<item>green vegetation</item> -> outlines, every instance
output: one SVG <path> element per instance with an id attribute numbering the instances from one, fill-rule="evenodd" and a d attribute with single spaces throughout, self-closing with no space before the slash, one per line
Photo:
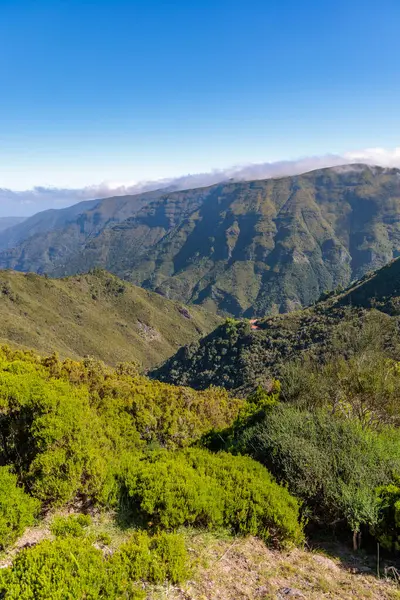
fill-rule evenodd
<path id="1" fill-rule="evenodd" d="M 57 259 L 67 264 L 70 257 L 84 245 L 85 241 L 97 235 L 109 226 L 114 225 L 134 215 L 140 208 L 159 196 L 160 192 L 155 191 L 134 196 L 114 197 L 97 200 L 87 200 L 71 206 L 56 210 L 52 209 L 40 212 L 11 227 L 2 233 L 0 240 L 0 249 L 8 249 L 4 254 L 11 263 L 10 268 L 22 271 L 30 271 L 45 272 Z M 9 249 L 18 248 L 19 243 L 24 245 L 26 253 L 22 255 Z M 38 269 L 32 269 L 32 259 L 37 265 Z M 0 219 L 0 230 L 2 224 Z"/>
<path id="2" fill-rule="evenodd" d="M 400 439 L 398 432 L 400 408 L 400 350 L 398 334 L 399 321 L 395 310 L 399 261 L 394 262 L 374 275 L 304 311 L 284 316 L 258 320 L 256 329 L 252 330 L 249 323 L 227 319 L 226 323 L 199 343 L 183 349 L 151 375 L 201 388 L 218 381 L 247 398 L 232 425 L 223 431 L 210 432 L 202 440 L 211 449 L 250 455 L 262 464 L 302 502 L 302 514 L 309 523 L 327 529 L 352 530 L 356 547 L 360 530 L 376 539 L 388 550 L 398 550 L 400 521 L 397 514 L 399 505 Z M 368 306 L 368 293 L 380 287 L 383 295 Z M 355 306 L 357 298 L 362 307 Z"/>
<path id="3" fill-rule="evenodd" d="M 236 449 L 249 454 L 264 464 L 281 481 L 285 482 L 292 493 L 303 500 L 306 513 L 313 521 L 325 526 L 345 524 L 354 532 L 366 525 L 372 532 L 378 521 L 380 503 L 376 491 L 379 487 L 390 483 L 394 472 L 400 472 L 400 438 L 396 431 L 384 429 L 378 432 L 363 428 L 359 421 L 338 416 L 322 409 L 310 412 L 291 406 L 280 405 L 274 408 L 258 423 L 246 429 L 235 441 Z"/>
<path id="4" fill-rule="evenodd" d="M 20 552 L 10 568 L 0 571 L 0 595 L 5 600 L 49 600 L 84 599 L 84 598 L 117 600 L 123 598 L 134 600 L 144 600 L 146 594 L 143 589 L 142 582 L 159 583 L 166 581 L 177 584 L 188 576 L 187 554 L 183 538 L 175 534 L 163 533 L 150 538 L 146 532 L 138 532 L 111 557 L 105 558 L 100 550 L 94 547 L 88 538 L 75 536 L 43 541 L 34 548 Z"/>
<path id="5" fill-rule="evenodd" d="M 39 502 L 25 493 L 18 485 L 16 476 L 10 472 L 8 467 L 0 466 L 0 549 L 3 549 L 15 541 L 23 532 L 26 527 L 33 525 L 40 506 Z"/>
<path id="6" fill-rule="evenodd" d="M 256 325 L 231 318 L 195 347 L 186 347 L 158 371 L 171 380 L 194 383 L 201 391 L 140 376 L 136 363 L 120 363 L 114 368 L 92 359 L 77 361 L 0 346 L 0 543 L 3 556 L 11 558 L 0 571 L 0 598 L 30 600 L 103 598 L 136 600 L 156 597 L 156 586 L 180 585 L 206 566 L 202 554 L 194 561 L 198 542 L 235 538 L 223 553 L 229 553 L 239 541 L 254 535 L 266 548 L 293 550 L 318 532 L 344 539 L 357 550 L 362 540 L 368 549 L 380 545 L 387 556 L 400 551 L 400 348 L 398 340 L 398 317 L 387 297 L 369 308 L 360 284 L 330 296 L 307 311 L 257 321 Z M 25 539 L 32 527 L 45 532 L 34 547 L 24 549 Z M 357 288 L 362 307 L 348 300 Z M 326 579 L 319 588 L 333 593 Z M 295 567 L 286 563 L 281 569 L 291 573 Z M 371 288 L 372 275 L 363 282 Z M 227 389 L 208 384 L 224 383 Z M 226 554 L 215 557 L 215 566 Z M 234 390 L 243 398 L 229 395 Z"/>
<path id="7" fill-rule="evenodd" d="M 123 278 L 186 304 L 201 304 L 210 311 L 248 317 L 288 312 L 309 305 L 327 291 L 346 286 L 369 271 L 381 267 L 398 254 L 399 201 L 398 170 L 356 165 L 344 169 L 340 167 L 318 170 L 298 176 L 260 181 L 223 183 L 206 188 L 167 193 L 157 192 L 124 198 L 103 200 L 87 210 L 83 207 L 73 215 L 52 225 L 26 222 L 19 226 L 25 232 L 6 240 L 9 249 L 0 254 L 0 267 L 60 276 L 71 275 L 98 267 L 104 268 Z"/>
<path id="8" fill-rule="evenodd" d="M 0 405 L 2 412 L 0 427 L 0 457 L 4 463 L 13 467 L 35 496 L 44 502 L 60 504 L 71 501 L 78 495 L 92 502 L 106 503 L 114 488 L 114 472 L 126 452 L 141 451 L 147 443 L 174 449 L 190 444 L 211 429 L 227 426 L 235 417 L 243 403 L 239 400 L 230 400 L 225 390 L 217 389 L 199 393 L 185 388 L 178 388 L 157 382 L 153 383 L 131 371 L 129 365 L 121 365 L 115 370 L 89 360 L 82 363 L 68 360 L 60 361 L 54 356 L 44 360 L 32 354 L 3 348 L 0 353 Z"/>
<path id="9" fill-rule="evenodd" d="M 385 549 L 396 552 L 400 552 L 400 495 L 399 478 L 397 477 L 393 483 L 378 488 L 377 493 L 379 516 L 378 521 L 374 529 L 374 533 L 379 541 Z"/>
<path id="10" fill-rule="evenodd" d="M 396 380 L 392 373 L 394 364 L 389 361 L 400 361 L 400 346 L 398 333 L 400 321 L 395 308 L 400 300 L 398 285 L 400 260 L 396 260 L 373 275 L 354 285 L 305 310 L 257 320 L 256 329 L 251 329 L 249 321 L 236 321 L 229 319 L 204 338 L 180 349 L 162 365 L 150 372 L 150 376 L 160 380 L 179 385 L 188 385 L 196 389 L 205 389 L 211 385 L 220 385 L 244 397 L 259 385 L 267 389 L 274 378 L 279 378 L 284 385 L 284 395 L 292 398 L 294 394 L 302 395 L 305 403 L 328 394 L 332 397 L 338 395 L 332 387 L 346 385 L 348 393 L 353 383 L 353 397 L 357 393 L 355 388 L 361 380 L 355 376 L 352 383 L 346 370 L 355 368 L 364 381 L 364 389 L 359 389 L 365 406 L 371 389 L 367 390 L 366 386 L 375 386 L 375 397 L 380 389 L 382 402 L 389 403 L 398 392 L 393 387 Z M 321 374 L 321 365 L 329 363 L 333 366 L 335 377 L 328 366 Z M 353 364 L 346 366 L 350 357 L 354 357 Z M 331 389 L 327 390 L 326 379 L 331 382 Z M 381 289 L 381 297 L 374 292 Z M 309 366 L 303 371 L 304 361 Z M 368 295 L 373 292 L 374 298 Z"/>
<path id="11" fill-rule="evenodd" d="M 110 540 L 106 532 L 95 533 L 88 514 L 55 515 L 49 528 L 53 537 L 18 553 L 11 567 L 0 570 L 0 597 L 30 599 L 52 598 L 144 598 L 143 586 L 168 581 L 176 583 L 188 577 L 189 569 L 184 540 L 176 531 L 183 526 L 192 526 L 214 530 L 225 529 L 236 535 L 254 534 L 273 546 L 289 546 L 303 543 L 303 531 L 299 516 L 299 503 L 285 488 L 278 485 L 263 466 L 249 458 L 222 453 L 216 455 L 203 448 L 186 448 L 212 432 L 228 428 L 242 416 L 252 412 L 258 402 L 230 399 L 225 390 L 214 388 L 201 392 L 151 381 L 138 374 L 134 366 L 122 363 L 115 370 L 95 361 L 59 360 L 55 355 L 45 358 L 4 346 L 0 350 L 0 530 L 2 547 L 7 549 L 40 512 L 44 514 L 58 507 L 72 506 L 114 512 L 117 526 L 137 529 L 124 544 L 104 554 L 101 548 Z"/>
<path id="12" fill-rule="evenodd" d="M 208 314 L 200 308 L 193 307 L 189 310 L 176 302 L 172 302 L 158 295 L 138 288 L 107 273 L 98 270 L 89 274 L 60 280 L 53 280 L 32 273 L 0 272 L 0 340 L 20 347 L 33 349 L 44 354 L 56 351 L 62 356 L 77 359 L 89 356 L 113 365 L 123 361 L 135 361 L 144 368 L 154 366 L 175 352 L 178 347 L 194 340 L 213 329 L 219 322 L 218 316 Z"/>
<path id="13" fill-rule="evenodd" d="M 246 457 L 237 457 L 223 453 L 216 455 L 198 449 L 173 454 L 164 452 L 140 459 L 137 463 L 130 462 L 122 478 L 124 505 L 145 522 L 151 521 L 153 526 L 171 529 L 184 525 L 212 528 L 229 527 L 233 533 L 257 535 L 266 541 L 277 544 L 286 542 L 301 543 L 303 536 L 299 520 L 299 505 L 284 488 L 277 485 L 265 468 Z"/>
<path id="14" fill-rule="evenodd" d="M 51 524 L 51 533 L 56 537 L 63 537 L 67 536 L 76 537 L 81 537 L 84 535 L 85 529 L 91 525 L 92 520 L 90 515 L 82 514 L 72 515 L 68 517 L 55 516 Z"/>

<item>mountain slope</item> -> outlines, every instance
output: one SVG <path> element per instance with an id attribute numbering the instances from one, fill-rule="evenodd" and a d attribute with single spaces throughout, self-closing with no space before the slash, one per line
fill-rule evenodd
<path id="1" fill-rule="evenodd" d="M 98 265 L 136 284 L 187 303 L 200 304 L 211 311 L 247 317 L 286 312 L 309 305 L 325 291 L 344 286 L 361 277 L 368 271 L 381 267 L 400 253 L 400 170 L 354 165 L 319 170 L 299 176 L 259 181 L 221 184 L 201 189 L 167 193 L 162 191 L 153 197 L 135 196 L 129 203 L 142 202 L 127 220 L 95 229 L 95 234 L 78 237 L 72 249 L 63 232 L 54 236 L 55 240 L 40 235 L 5 253 L 0 253 L 0 267 L 43 272 L 60 276 L 86 271 Z"/>
<path id="2" fill-rule="evenodd" d="M 67 208 L 57 210 L 53 209 L 41 212 L 27 219 L 22 223 L 8 229 L 0 235 L 1 263 L 4 268 L 9 268 L 21 271 L 32 271 L 40 273 L 51 272 L 54 264 L 67 263 L 74 254 L 79 253 L 87 241 L 96 236 L 106 228 L 123 221 L 137 212 L 140 208 L 160 195 L 160 191 L 153 191 L 134 196 L 111 197 L 100 200 L 94 200 L 82 202 Z"/>
<path id="3" fill-rule="evenodd" d="M 96 200 L 79 203 L 67 208 L 61 209 L 51 209 L 37 213 L 30 217 L 22 220 L 20 223 L 11 224 L 7 230 L 3 232 L 0 238 L 0 249 L 12 248 L 19 243 L 24 241 L 33 235 L 45 233 L 54 229 L 61 229 L 78 216 L 88 210 L 96 206 L 99 201 Z"/>
<path id="4" fill-rule="evenodd" d="M 0 217 L 0 232 L 2 232 L 21 223 L 26 220 L 25 217 Z"/>
<path id="5" fill-rule="evenodd" d="M 188 385 L 197 389 L 204 389 L 212 385 L 221 385 L 240 394 L 245 394 L 259 385 L 267 386 L 271 378 L 280 376 L 281 371 L 289 362 L 310 357 L 319 362 L 336 355 L 348 357 L 364 348 L 382 350 L 389 356 L 400 360 L 400 342 L 398 333 L 400 325 L 400 258 L 387 266 L 357 282 L 341 293 L 332 295 L 310 308 L 288 314 L 260 319 L 255 322 L 228 320 L 204 338 L 180 349 L 162 365 L 150 373 L 150 377 L 174 384 Z"/>
<path id="6" fill-rule="evenodd" d="M 368 308 L 376 308 L 383 312 L 393 315 L 400 315 L 400 259 L 392 261 L 376 272 L 366 274 L 362 279 L 351 286 L 339 298 L 338 303 L 343 306 L 347 305 Z"/>
<path id="7" fill-rule="evenodd" d="M 301 176 L 268 181 L 228 185 L 214 190 L 197 210 L 170 231 L 142 258 L 133 262 L 130 280 L 171 297 L 182 297 L 185 301 L 202 304 L 210 310 L 225 311 L 236 316 L 258 316 L 276 312 L 286 312 L 312 303 L 325 290 L 347 285 L 367 271 L 382 266 L 400 252 L 400 183 L 399 172 L 353 166 L 353 170 L 329 169 Z"/>
<path id="8" fill-rule="evenodd" d="M 169 356 L 180 346 L 196 339 L 218 325 L 218 317 L 208 314 L 201 309 L 187 308 L 163 298 L 159 295 L 140 289 L 105 272 L 101 272 L 58 280 L 29 273 L 25 274 L 3 270 L 0 274 L 0 341 L 31 348 L 43 353 L 58 351 L 62 356 L 81 357 L 89 355 L 111 364 L 135 360 L 147 368 L 155 365 Z"/>

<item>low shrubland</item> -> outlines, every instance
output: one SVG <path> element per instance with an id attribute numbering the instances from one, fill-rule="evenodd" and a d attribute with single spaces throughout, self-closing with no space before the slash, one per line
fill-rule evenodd
<path id="1" fill-rule="evenodd" d="M 12 543 L 23 532 L 26 527 L 33 525 L 40 506 L 39 502 L 24 492 L 22 488 L 18 486 L 17 477 L 9 471 L 9 468 L 4 466 L 0 468 L 0 549 L 3 549 Z"/>
<path id="2" fill-rule="evenodd" d="M 185 579 L 189 574 L 187 554 L 184 540 L 180 535 L 167 533 L 150 536 L 145 532 L 137 532 L 112 555 L 105 557 L 100 549 L 95 547 L 89 537 L 72 535 L 74 536 L 57 537 L 54 541 L 46 540 L 38 544 L 34 548 L 23 550 L 18 554 L 11 567 L 0 571 L 0 597 L 6 600 L 38 600 L 95 599 L 106 598 L 110 600 L 125 598 L 138 600 L 146 598 L 145 583 L 177 583 Z"/>
<path id="3" fill-rule="evenodd" d="M 92 361 L 81 363 L 70 361 L 60 362 L 55 356 L 42 360 L 30 353 L 14 352 L 4 347 L 0 354 L 0 464 L 11 466 L 21 482 L 33 495 L 46 504 L 63 504 L 72 501 L 78 496 L 90 502 L 106 504 L 114 491 L 114 475 L 125 452 L 139 452 L 150 445 L 154 447 L 177 448 L 190 444 L 208 430 L 229 424 L 238 412 L 244 401 L 231 400 L 223 389 L 211 389 L 203 393 L 150 381 L 140 376 L 127 365 L 114 370 Z"/>
<path id="4" fill-rule="evenodd" d="M 0 597 L 6 600 L 38 598 L 63 598 L 143 598 L 147 585 L 182 581 L 187 577 L 189 566 L 181 530 L 188 527 L 211 532 L 225 531 L 234 536 L 256 536 L 276 549 L 304 544 L 304 524 L 344 533 L 358 545 L 360 532 L 365 532 L 388 551 L 400 549 L 400 441 L 397 418 L 400 394 L 400 371 L 395 360 L 376 349 L 363 348 L 342 360 L 326 361 L 317 368 L 311 359 L 284 365 L 282 383 L 269 378 L 268 386 L 259 386 L 245 399 L 232 398 L 225 390 L 213 387 L 201 392 L 152 381 L 138 374 L 135 365 L 125 364 L 112 369 L 94 361 L 61 361 L 54 355 L 44 359 L 32 353 L 0 348 L 0 546 L 5 552 L 34 520 L 65 509 L 86 513 L 53 517 L 48 539 L 17 554 L 11 566 L 0 571 Z M 124 542 L 104 553 L 107 537 L 94 532 L 88 512 L 113 514 L 115 526 L 130 533 Z"/>
<path id="5" fill-rule="evenodd" d="M 227 454 L 216 455 L 204 449 L 186 449 L 211 431 L 225 429 L 252 410 L 255 403 L 230 398 L 225 390 L 214 388 L 201 392 L 150 381 L 138 375 L 133 365 L 121 365 L 115 371 L 93 361 L 59 361 L 55 355 L 43 360 L 35 355 L 2 347 L 0 354 L 0 474 L 4 479 L 5 499 L 0 505 L 0 517 L 6 524 L 2 542 L 5 548 L 32 522 L 40 508 L 43 512 L 79 502 L 80 506 L 116 510 L 120 517 L 129 515 L 132 524 L 155 531 L 173 531 L 184 524 L 215 529 L 223 526 L 236 534 L 256 534 L 272 544 L 301 543 L 303 538 L 298 502 L 282 487 L 277 484 L 264 467 L 251 459 Z M 67 523 L 54 521 L 51 532 L 58 537 L 79 537 L 85 524 L 81 517 Z M 14 516 L 8 497 L 12 499 L 16 507 Z"/>

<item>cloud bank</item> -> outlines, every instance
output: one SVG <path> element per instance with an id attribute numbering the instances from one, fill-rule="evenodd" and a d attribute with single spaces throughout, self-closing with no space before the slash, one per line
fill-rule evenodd
<path id="1" fill-rule="evenodd" d="M 64 189 L 49 187 L 37 187 L 30 190 L 17 191 L 0 188 L 0 217 L 7 216 L 29 216 L 43 210 L 61 208 L 72 205 L 80 201 L 115 196 L 140 193 L 157 189 L 180 190 L 206 186 L 229 180 L 252 180 L 300 174 L 314 169 L 337 166 L 345 164 L 358 163 L 400 168 L 400 147 L 385 149 L 380 147 L 345 153 L 341 156 L 337 155 L 329 155 L 302 158 L 297 160 L 292 160 L 235 166 L 227 169 L 217 169 L 207 173 L 189 174 L 174 178 L 126 184 L 116 184 L 104 182 L 97 185 L 91 185 L 81 189 Z"/>

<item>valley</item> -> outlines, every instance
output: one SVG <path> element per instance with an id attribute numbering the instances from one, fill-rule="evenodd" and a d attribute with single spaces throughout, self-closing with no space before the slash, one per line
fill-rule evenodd
<path id="1" fill-rule="evenodd" d="M 400 275 L 397 171 L 356 165 L 276 180 L 233 183 L 180 192 L 151 192 L 137 197 L 108 199 L 36 216 L 3 231 L 0 279 L 0 594 L 4 600 L 42 600 L 70 598 L 223 600 L 280 599 L 290 596 L 313 599 L 399 598 L 398 580 L 400 437 Z"/>

